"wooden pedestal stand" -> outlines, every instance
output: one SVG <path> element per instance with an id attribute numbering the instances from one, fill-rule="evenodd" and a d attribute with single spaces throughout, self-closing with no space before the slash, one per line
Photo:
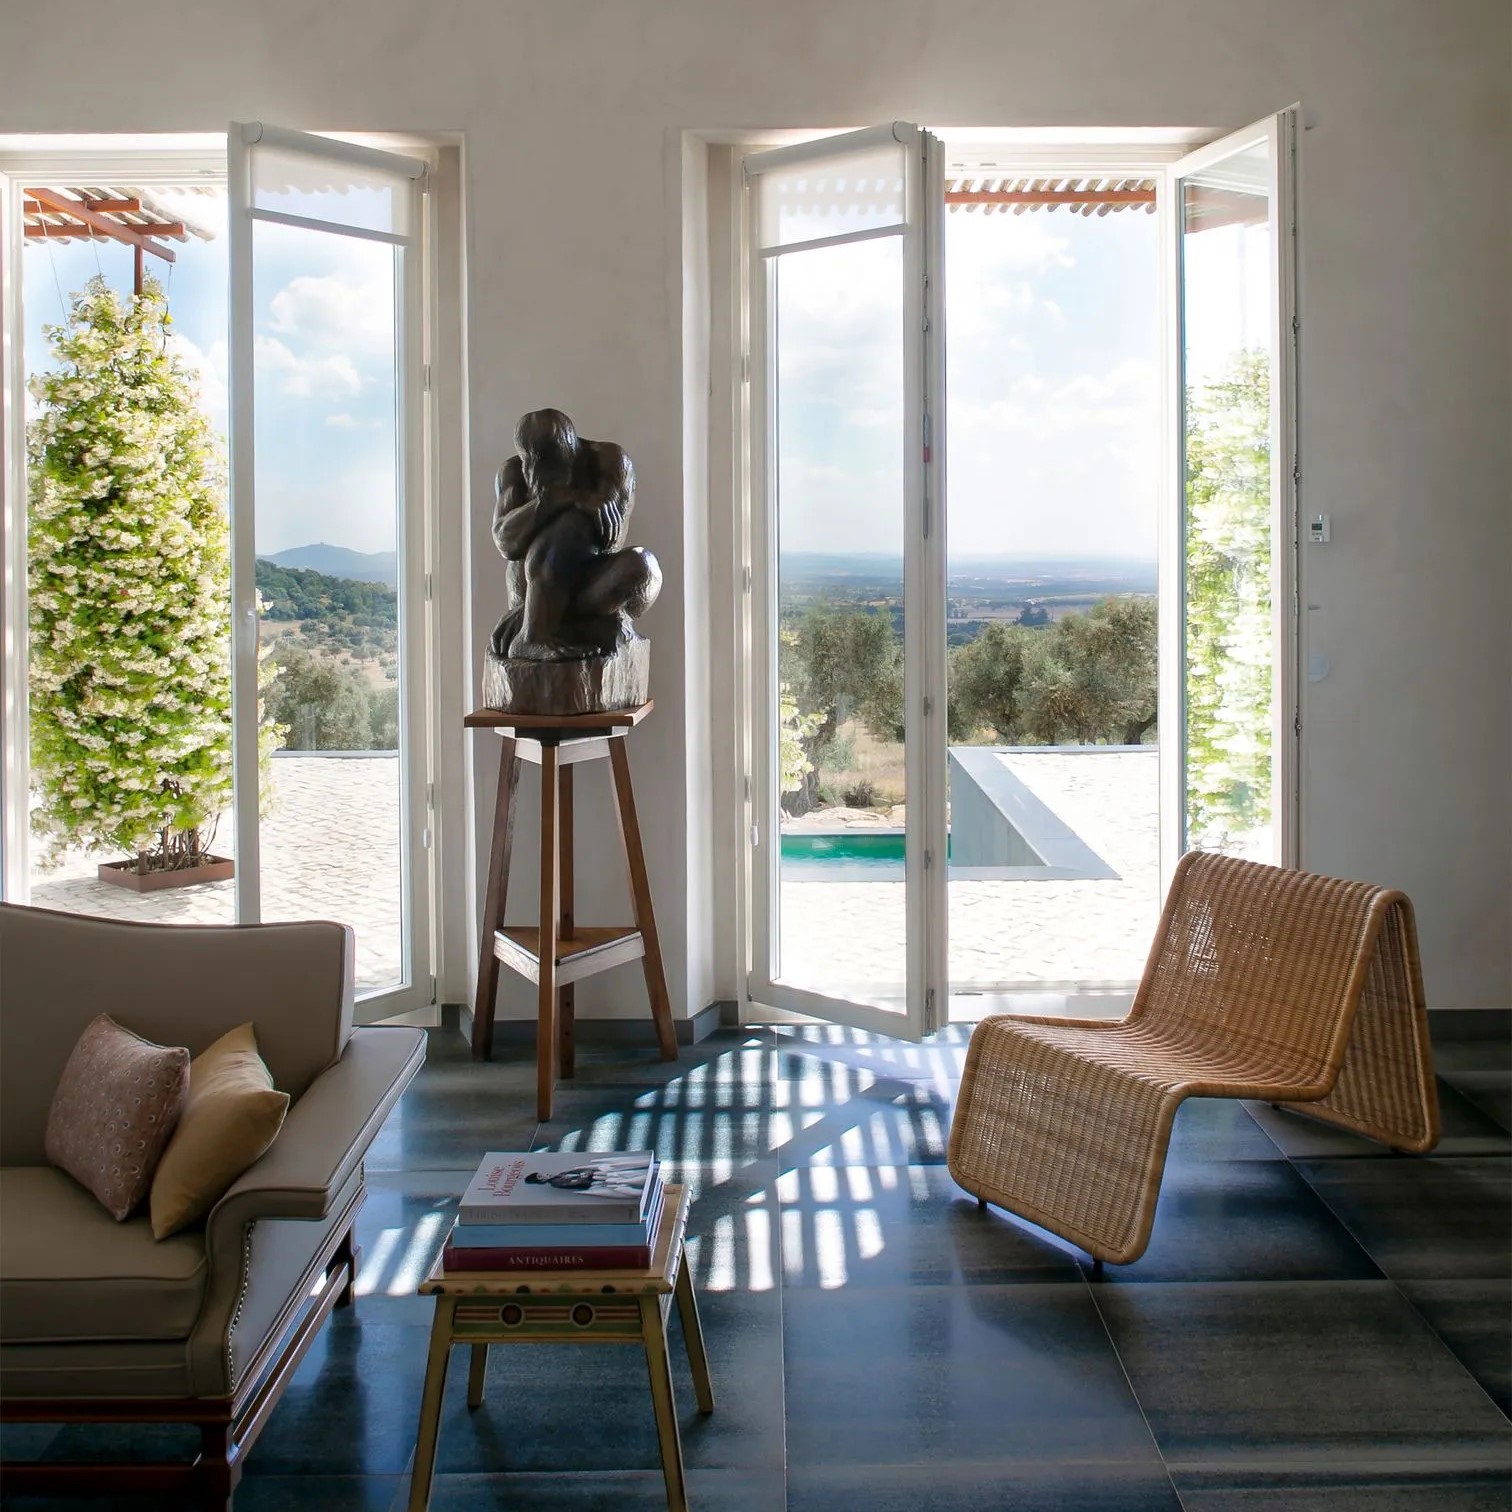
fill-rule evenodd
<path id="1" fill-rule="evenodd" d="M 654 707 L 649 701 L 632 709 L 573 716 L 524 715 L 483 708 L 465 717 L 466 727 L 495 729 L 503 739 L 483 917 L 472 1045 L 474 1059 L 491 1059 L 498 975 L 501 962 L 537 985 L 537 1116 L 542 1122 L 551 1118 L 555 1078 L 574 1074 L 575 982 L 640 957 L 662 1059 L 675 1061 L 678 1053 L 623 736 Z M 573 914 L 573 768 L 577 763 L 605 758 L 610 762 L 620 835 L 629 877 L 634 923 L 628 926 L 579 926 Z M 506 927 L 504 920 L 520 766 L 527 762 L 541 767 L 539 927 Z"/>

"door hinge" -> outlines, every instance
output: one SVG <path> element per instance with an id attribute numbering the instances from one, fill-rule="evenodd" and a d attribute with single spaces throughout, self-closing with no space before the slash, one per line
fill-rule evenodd
<path id="1" fill-rule="evenodd" d="M 1300 737 L 1302 733 L 1302 721 L 1299 711 L 1294 715 L 1293 726 L 1294 735 Z"/>
<path id="2" fill-rule="evenodd" d="M 753 849 L 759 848 L 760 844 L 760 837 L 759 826 L 753 822 L 750 831 L 750 838 Z"/>
<path id="3" fill-rule="evenodd" d="M 932 416 L 926 411 L 923 416 L 923 444 L 922 451 L 924 464 L 929 464 L 932 460 Z"/>
<path id="4" fill-rule="evenodd" d="M 1292 475 L 1294 485 L 1300 485 L 1302 475 L 1299 458 L 1293 462 Z"/>
<path id="5" fill-rule="evenodd" d="M 931 988 L 926 990 L 925 1004 L 924 1027 L 925 1033 L 934 1033 L 937 1027 L 936 989 Z"/>
<path id="6" fill-rule="evenodd" d="M 924 852 L 924 866 L 926 870 L 932 869 L 933 865 L 933 852 L 927 849 Z"/>
<path id="7" fill-rule="evenodd" d="M 750 357 L 748 353 L 742 353 L 740 361 L 740 378 L 742 383 L 749 383 L 750 377 Z"/>
<path id="8" fill-rule="evenodd" d="M 435 1004 L 437 1000 L 437 994 L 438 984 L 436 976 L 432 975 L 429 980 L 430 1003 Z"/>
<path id="9" fill-rule="evenodd" d="M 428 571 L 424 576 L 424 599 L 427 604 L 433 601 L 433 575 Z"/>
<path id="10" fill-rule="evenodd" d="M 929 717 L 933 711 L 933 701 L 927 694 L 922 700 L 923 713 L 925 717 Z"/>
<path id="11" fill-rule="evenodd" d="M 426 797 L 427 807 L 433 811 L 435 807 L 435 786 L 433 782 L 427 782 L 426 789 Z"/>
<path id="12" fill-rule="evenodd" d="M 746 801 L 750 801 L 752 796 L 752 782 L 748 773 L 743 779 L 743 787 L 744 797 Z"/>
<path id="13" fill-rule="evenodd" d="M 753 574 L 751 566 L 747 565 L 742 569 L 742 591 L 746 594 L 751 594 L 753 585 Z"/>
<path id="14" fill-rule="evenodd" d="M 932 499 L 926 494 L 923 501 L 923 538 L 928 539 L 931 533 L 932 517 Z"/>
<path id="15" fill-rule="evenodd" d="M 422 365 L 422 384 L 424 392 L 429 393 L 432 387 L 432 371 L 430 363 Z"/>

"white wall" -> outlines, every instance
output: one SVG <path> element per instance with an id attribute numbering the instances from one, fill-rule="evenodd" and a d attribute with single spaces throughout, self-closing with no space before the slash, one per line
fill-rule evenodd
<path id="1" fill-rule="evenodd" d="M 714 976 L 709 881 L 710 736 L 704 726 L 704 531 L 683 515 L 704 443 L 685 430 L 684 373 L 703 336 L 684 342 L 683 221 L 683 129 L 856 126 L 899 116 L 932 125 L 1240 125 L 1299 99 L 1318 120 L 1302 143 L 1303 476 L 1308 507 L 1333 514 L 1333 544 L 1306 557 L 1310 633 L 1333 667 L 1305 696 L 1304 847 L 1309 866 L 1404 886 L 1418 903 L 1430 1001 L 1449 1006 L 1511 1003 L 1512 703 L 1505 585 L 1512 562 L 1512 378 L 1509 374 L 1505 168 L 1512 142 L 1505 69 L 1512 47 L 1512 13 L 1502 0 L 1059 0 L 1055 5 L 969 0 L 769 0 L 759 7 L 718 0 L 430 0 L 263 0 L 259 3 L 56 0 L 7 8 L 0 40 L 0 132 L 205 130 L 237 117 L 318 129 L 460 131 L 465 139 L 470 496 L 446 504 L 471 510 L 475 645 L 496 616 L 503 574 L 486 535 L 491 478 L 524 409 L 564 407 L 587 434 L 624 443 L 641 479 L 635 537 L 660 553 L 670 585 L 649 617 L 657 714 L 630 741 L 674 1000 L 686 1012 L 733 985 Z M 579 830 L 584 848 L 582 918 L 621 916 L 623 896 L 608 807 L 588 777 Z M 618 971 L 589 984 L 579 1011 L 645 1012 L 635 975 Z M 491 750 L 480 746 L 477 808 L 492 794 Z"/>

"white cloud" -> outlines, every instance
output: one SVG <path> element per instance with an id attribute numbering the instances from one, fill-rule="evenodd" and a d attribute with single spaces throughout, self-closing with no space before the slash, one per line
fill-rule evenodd
<path id="1" fill-rule="evenodd" d="M 356 254 L 356 266 L 322 276 L 302 275 L 294 278 L 269 300 L 269 329 L 295 344 L 353 356 L 390 356 L 394 340 L 394 287 L 390 249 L 379 247 L 382 257 L 376 260 L 364 254 Z"/>
<path id="2" fill-rule="evenodd" d="M 273 337 L 258 335 L 255 341 L 255 359 L 259 376 L 272 375 L 280 379 L 280 391 L 287 396 L 335 399 L 350 397 L 362 390 L 362 380 L 351 358 L 343 354 L 299 357 L 282 342 Z"/>
<path id="3" fill-rule="evenodd" d="M 344 429 L 356 429 L 361 427 L 362 423 L 349 413 L 342 412 L 326 415 L 324 423 L 330 427 Z"/>
<path id="4" fill-rule="evenodd" d="M 225 339 L 216 340 L 204 349 L 176 330 L 170 332 L 167 339 L 169 351 L 191 371 L 198 385 L 200 402 L 215 429 L 224 434 L 228 425 L 228 348 Z"/>

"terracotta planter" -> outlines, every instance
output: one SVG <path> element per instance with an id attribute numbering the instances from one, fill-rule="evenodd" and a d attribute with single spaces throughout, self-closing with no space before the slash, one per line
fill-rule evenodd
<path id="1" fill-rule="evenodd" d="M 98 864 L 99 880 L 140 893 L 151 892 L 225 880 L 234 875 L 234 859 L 208 855 L 200 865 L 189 868 L 155 871 L 138 874 L 135 860 L 125 860 Z"/>

